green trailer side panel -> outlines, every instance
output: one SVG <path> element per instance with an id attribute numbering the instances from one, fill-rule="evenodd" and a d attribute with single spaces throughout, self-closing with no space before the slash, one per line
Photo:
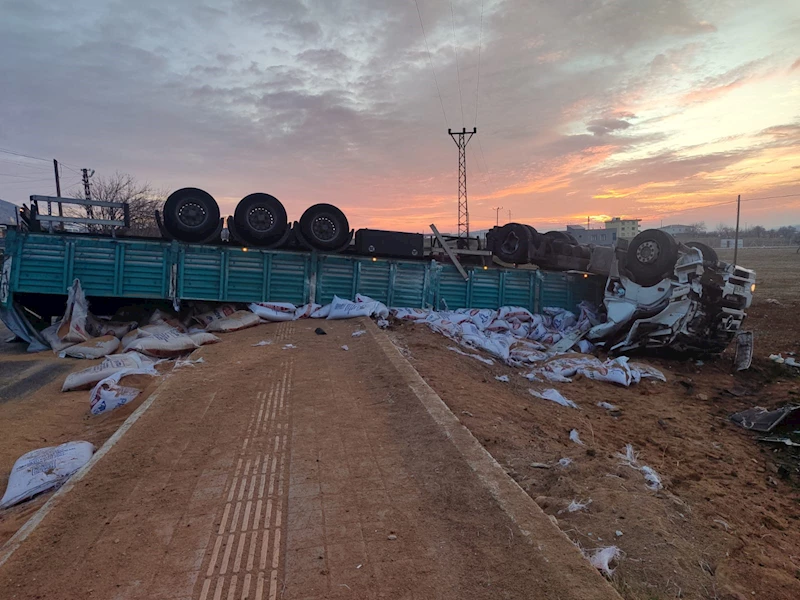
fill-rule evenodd
<path id="1" fill-rule="evenodd" d="M 503 305 L 521 306 L 536 311 L 547 306 L 560 306 L 574 311 L 581 300 L 588 299 L 600 303 L 605 278 L 563 273 L 517 269 L 470 269 L 466 282 L 453 265 L 444 265 L 429 261 L 375 260 L 365 257 L 237 248 L 233 246 L 203 246 L 153 240 L 112 239 L 73 234 L 40 234 L 9 231 L 6 251 L 13 260 L 8 286 L 10 293 L 64 294 L 74 278 L 79 278 L 88 296 L 243 302 L 272 301 L 301 305 L 313 300 L 322 304 L 329 303 L 334 295 L 351 300 L 358 292 L 391 306 L 452 308 L 497 308 Z"/>

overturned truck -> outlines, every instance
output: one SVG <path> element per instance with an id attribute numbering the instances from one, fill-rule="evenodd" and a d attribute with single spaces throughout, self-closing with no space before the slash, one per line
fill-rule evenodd
<path id="1" fill-rule="evenodd" d="M 641 232 L 632 241 L 620 240 L 614 248 L 579 244 L 571 235 L 561 232 L 540 233 L 531 227 L 516 222 L 491 229 L 487 236 L 487 245 L 501 261 L 517 264 L 533 263 L 542 268 L 595 274 L 607 277 L 603 300 L 607 319 L 584 332 L 586 339 L 615 353 L 644 349 L 667 349 L 698 354 L 721 353 L 739 333 L 755 290 L 755 272 L 720 260 L 714 249 L 698 242 L 681 243 L 665 232 L 652 229 Z"/>

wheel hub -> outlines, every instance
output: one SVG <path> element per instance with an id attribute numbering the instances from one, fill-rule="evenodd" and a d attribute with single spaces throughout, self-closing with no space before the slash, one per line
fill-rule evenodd
<path id="1" fill-rule="evenodd" d="M 657 260 L 660 254 L 660 247 L 655 241 L 649 240 L 642 243 L 636 250 L 636 257 L 639 262 L 643 264 L 652 264 Z"/>
<path id="2" fill-rule="evenodd" d="M 268 231 L 274 227 L 275 218 L 271 211 L 264 207 L 255 207 L 248 213 L 247 220 L 248 223 L 252 229 L 260 232 L 264 232 Z"/>
<path id="3" fill-rule="evenodd" d="M 312 223 L 311 231 L 315 238 L 320 241 L 327 242 L 332 240 L 337 236 L 338 229 L 334 220 L 326 215 L 321 215 L 316 217 Z"/>
<path id="4" fill-rule="evenodd" d="M 185 225 L 191 227 L 201 226 L 206 219 L 207 214 L 205 208 L 199 203 L 191 201 L 187 201 L 182 205 L 178 211 L 178 219 Z"/>

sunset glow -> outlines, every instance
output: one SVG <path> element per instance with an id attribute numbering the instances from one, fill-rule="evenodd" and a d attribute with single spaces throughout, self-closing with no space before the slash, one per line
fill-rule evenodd
<path id="1" fill-rule="evenodd" d="M 800 3 L 775 0 L 760 2 L 699 0 L 571 2 L 517 0 L 453 1 L 454 19 L 447 2 L 418 0 L 426 38 L 413 1 L 353 0 L 340 3 L 293 0 L 266 3 L 232 0 L 206 5 L 189 1 L 110 4 L 85 0 L 82 11 L 58 4 L 6 3 L 0 23 L 3 93 L 0 147 L 64 161 L 66 191 L 79 191 L 76 167 L 91 167 L 101 174 L 127 172 L 160 188 L 201 187 L 216 197 L 224 213 L 231 213 L 240 197 L 258 190 L 279 196 L 294 220 L 311 204 L 327 201 L 343 208 L 353 226 L 422 231 L 435 222 L 443 232 L 456 229 L 457 152 L 446 128 L 479 128 L 467 150 L 471 229 L 485 229 L 510 218 L 545 230 L 588 221 L 599 228 L 610 215 L 643 219 L 643 226 L 704 221 L 710 227 L 736 219 L 732 203 L 741 193 L 744 220 L 769 226 L 800 223 L 800 176 Z M 19 203 L 34 193 L 53 194 L 52 169 L 16 158 L 0 163 L 0 198 Z"/>

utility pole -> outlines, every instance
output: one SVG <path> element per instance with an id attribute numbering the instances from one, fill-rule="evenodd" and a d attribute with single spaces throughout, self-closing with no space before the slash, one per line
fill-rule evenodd
<path id="1" fill-rule="evenodd" d="M 741 195 L 737 195 L 737 213 L 735 234 L 734 253 L 734 265 L 737 265 L 738 249 L 739 230 L 740 216 L 740 209 Z"/>
<path id="2" fill-rule="evenodd" d="M 84 188 L 85 200 L 91 200 L 91 193 L 89 179 L 94 173 L 93 169 L 90 175 L 87 168 L 82 168 L 82 176 Z M 87 205 L 86 209 L 88 218 L 93 219 L 94 218 L 93 211 L 93 206 Z"/>
<path id="3" fill-rule="evenodd" d="M 587 216 L 587 228 L 585 229 L 589 230 L 590 228 L 590 216 Z"/>
<path id="4" fill-rule="evenodd" d="M 54 172 L 55 178 L 56 193 L 57 197 L 61 197 L 60 178 L 58 166 L 58 161 L 55 159 L 53 159 Z"/>
<path id="5" fill-rule="evenodd" d="M 504 207 L 494 207 L 496 208 L 492 209 L 496 211 L 496 226 L 499 226 L 499 211 Z"/>
<path id="6" fill-rule="evenodd" d="M 458 237 L 469 237 L 470 233 L 469 224 L 469 217 L 467 191 L 466 152 L 466 147 L 473 135 L 477 133 L 475 126 L 471 132 L 466 130 L 466 128 L 462 128 L 462 132 L 454 132 L 448 128 L 448 133 L 453 139 L 459 149 L 459 171 L 458 194 Z"/>

